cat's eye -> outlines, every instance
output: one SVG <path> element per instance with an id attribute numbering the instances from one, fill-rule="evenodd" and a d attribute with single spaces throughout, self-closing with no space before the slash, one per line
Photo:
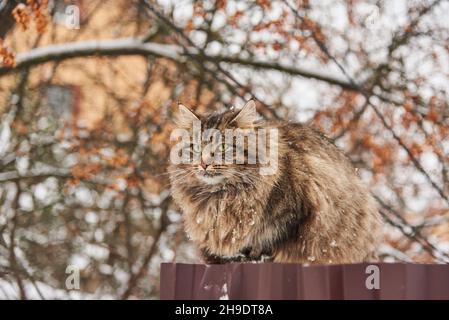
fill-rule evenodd
<path id="1" fill-rule="evenodd" d="M 196 144 L 193 144 L 192 147 L 193 152 L 198 153 L 202 152 L 201 151 L 201 149 L 200 145 Z"/>
<path id="2" fill-rule="evenodd" d="M 229 146 L 228 144 L 224 143 L 223 143 L 219 146 L 219 150 L 223 152 L 228 150 Z"/>

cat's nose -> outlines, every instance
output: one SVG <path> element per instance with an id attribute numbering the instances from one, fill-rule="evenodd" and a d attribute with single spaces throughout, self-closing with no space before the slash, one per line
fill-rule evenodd
<path id="1" fill-rule="evenodd" d="M 209 165 L 205 163 L 203 159 L 201 159 L 201 160 L 200 166 L 205 170 L 206 170 L 208 166 Z"/>

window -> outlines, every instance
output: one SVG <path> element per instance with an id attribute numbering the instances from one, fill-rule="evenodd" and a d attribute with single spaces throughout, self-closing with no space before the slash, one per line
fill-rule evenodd
<path id="1" fill-rule="evenodd" d="M 42 106 L 46 114 L 55 118 L 59 120 L 67 120 L 71 118 L 73 114 L 78 111 L 78 102 L 79 92 L 78 88 L 73 86 L 53 85 L 47 85 L 42 88 L 43 97 L 42 102 Z"/>

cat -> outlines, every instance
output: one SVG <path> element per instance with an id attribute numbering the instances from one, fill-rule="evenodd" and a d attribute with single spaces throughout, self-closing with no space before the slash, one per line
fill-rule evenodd
<path id="1" fill-rule="evenodd" d="M 266 261 L 323 264 L 352 263 L 367 261 L 373 258 L 379 238 L 381 219 L 374 199 L 358 177 L 355 170 L 345 155 L 323 134 L 307 125 L 283 121 L 264 121 L 259 118 L 254 100 L 250 100 L 239 110 L 231 110 L 202 117 L 197 115 L 184 105 L 180 104 L 176 122 L 179 128 L 187 130 L 193 135 L 193 123 L 201 123 L 201 132 L 213 128 L 224 134 L 226 129 L 252 130 L 275 129 L 278 133 L 276 144 L 277 154 L 277 170 L 271 175 L 260 175 L 261 164 L 214 163 L 210 158 L 207 165 L 204 160 L 205 155 L 200 147 L 190 142 L 184 146 L 191 155 L 198 153 L 201 162 L 169 164 L 169 172 L 173 199 L 182 211 L 186 233 L 198 246 L 206 263 L 217 263 L 255 261 Z M 248 157 L 249 142 L 243 147 Z M 219 148 L 226 149 L 226 145 L 222 143 Z"/>

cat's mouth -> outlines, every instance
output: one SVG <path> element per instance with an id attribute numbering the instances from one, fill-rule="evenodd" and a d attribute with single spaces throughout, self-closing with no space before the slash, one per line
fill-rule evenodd
<path id="1" fill-rule="evenodd" d="M 201 181 L 207 184 L 215 184 L 222 183 L 225 179 L 224 175 L 221 174 L 221 173 L 206 171 L 201 171 L 197 173 L 197 178 Z"/>
<path id="2" fill-rule="evenodd" d="M 203 171 L 199 173 L 202 174 L 204 176 L 209 177 L 213 177 L 222 176 L 222 174 L 221 173 L 213 172 L 206 171 Z"/>

